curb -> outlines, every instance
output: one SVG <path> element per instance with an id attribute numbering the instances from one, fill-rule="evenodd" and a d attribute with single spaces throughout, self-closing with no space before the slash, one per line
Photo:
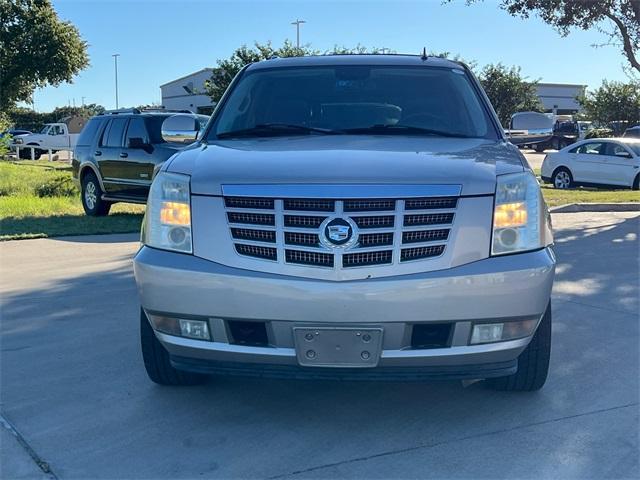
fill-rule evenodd
<path id="1" fill-rule="evenodd" d="M 577 203 L 558 206 L 550 209 L 550 213 L 568 213 L 591 212 L 631 212 L 640 211 L 640 202 L 629 202 L 625 203 Z"/>

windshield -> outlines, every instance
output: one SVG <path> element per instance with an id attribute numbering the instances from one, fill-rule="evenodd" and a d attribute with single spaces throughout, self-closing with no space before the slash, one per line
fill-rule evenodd
<path id="1" fill-rule="evenodd" d="M 50 125 L 46 125 L 41 129 L 40 134 L 46 134 L 48 131 L 50 127 Z"/>
<path id="2" fill-rule="evenodd" d="M 209 133 L 209 140 L 239 136 L 303 135 L 335 133 L 368 134 L 407 134 L 497 138 L 496 132 L 490 125 L 489 117 L 466 74 L 458 69 L 426 67 L 370 66 L 320 66 L 265 69 L 246 72 L 231 92 Z"/>

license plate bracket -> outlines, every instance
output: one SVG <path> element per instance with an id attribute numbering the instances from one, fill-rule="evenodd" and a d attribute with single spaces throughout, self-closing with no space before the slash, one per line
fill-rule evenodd
<path id="1" fill-rule="evenodd" d="M 301 327 L 294 327 L 293 331 L 297 360 L 301 366 L 322 367 L 364 368 L 374 367 L 378 364 L 381 352 L 383 329 L 379 328 L 321 327 L 317 328 Z"/>

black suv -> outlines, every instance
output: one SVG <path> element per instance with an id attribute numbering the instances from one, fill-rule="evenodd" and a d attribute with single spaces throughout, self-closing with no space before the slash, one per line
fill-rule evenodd
<path id="1" fill-rule="evenodd" d="M 148 110 L 128 109 L 111 111 L 91 118 L 81 132 L 75 149 L 72 164 L 74 180 L 80 185 L 83 208 L 86 214 L 92 216 L 100 216 L 107 215 L 112 204 L 117 202 L 140 203 L 146 202 L 154 171 L 161 164 L 186 145 L 165 140 L 162 133 L 162 125 L 167 118 L 177 115 L 190 116 L 196 124 L 198 129 L 203 129 L 209 117 L 201 115 L 195 115 L 187 111 Z"/>

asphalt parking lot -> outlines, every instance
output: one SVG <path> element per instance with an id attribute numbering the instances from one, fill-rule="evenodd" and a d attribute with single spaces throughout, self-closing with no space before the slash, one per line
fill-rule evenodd
<path id="1" fill-rule="evenodd" d="M 559 265 L 552 303 L 554 315 L 551 373 L 545 388 L 534 394 L 493 392 L 480 383 L 464 386 L 460 382 L 418 383 L 349 383 L 220 378 L 198 387 L 173 388 L 154 386 L 144 373 L 138 342 L 138 307 L 130 260 L 137 247 L 135 235 L 61 238 L 0 243 L 2 312 L 1 339 L 2 478 L 400 478 L 638 478 L 639 386 L 639 212 L 554 214 Z M 50 467 L 51 473 L 45 474 L 31 457 Z M 10 423 L 21 436 L 21 445 L 8 429 Z"/>

